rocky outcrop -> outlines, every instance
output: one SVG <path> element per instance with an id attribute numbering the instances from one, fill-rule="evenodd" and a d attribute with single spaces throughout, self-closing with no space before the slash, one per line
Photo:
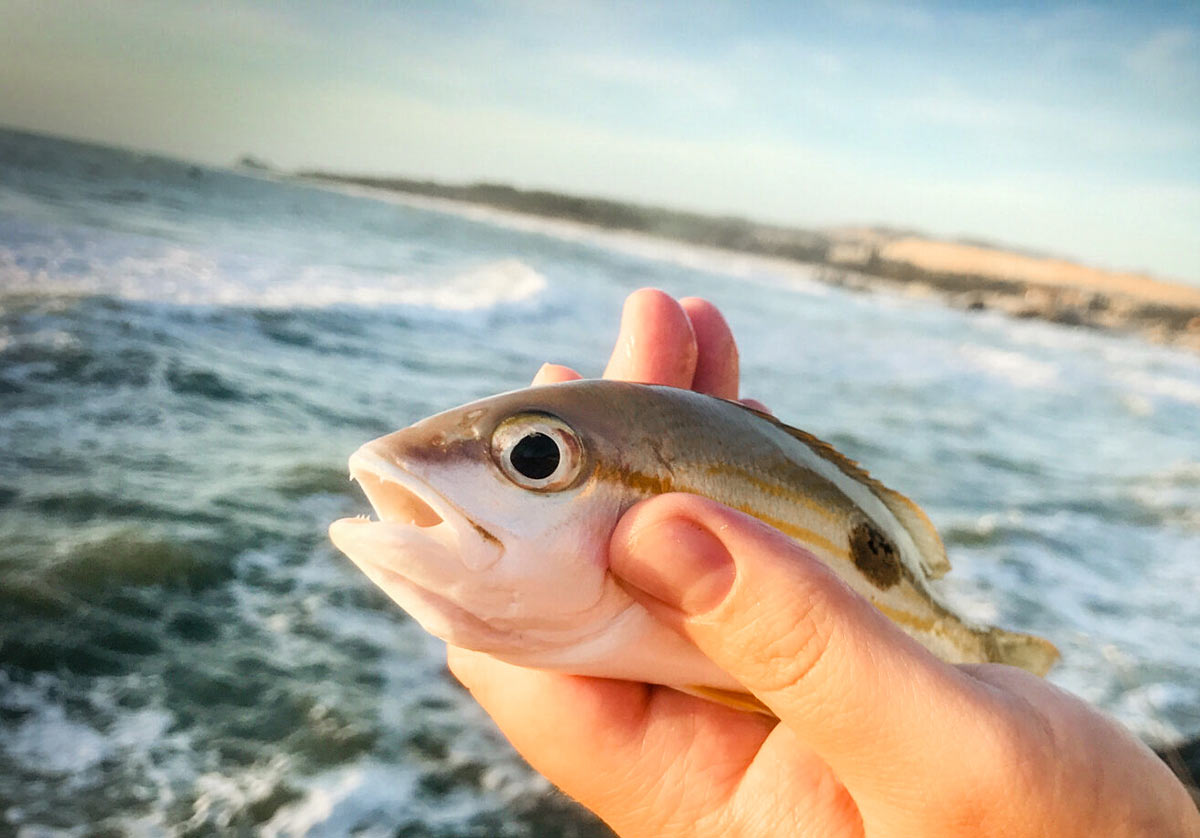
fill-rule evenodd
<path id="1" fill-rule="evenodd" d="M 1161 302 L 1130 292 L 1109 292 L 1083 287 L 1059 286 L 978 275 L 928 273 L 905 263 L 877 263 L 871 265 L 871 272 L 853 271 L 829 267 L 819 272 L 819 278 L 830 284 L 862 290 L 892 290 L 920 296 L 936 296 L 951 306 L 969 311 L 993 310 L 1018 319 L 1040 319 L 1065 325 L 1101 329 L 1136 334 L 1152 342 L 1175 345 L 1200 352 L 1200 299 L 1194 304 Z"/>

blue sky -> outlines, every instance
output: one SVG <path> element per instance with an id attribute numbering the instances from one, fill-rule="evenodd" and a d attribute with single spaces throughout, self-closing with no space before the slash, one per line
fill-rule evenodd
<path id="1" fill-rule="evenodd" d="M 318 167 L 455 180 L 496 180 L 813 226 L 882 223 L 947 235 L 968 235 L 1049 251 L 1103 266 L 1139 269 L 1200 283 L 1200 3 L 1071 5 L 957 3 L 611 2 L 276 2 L 200 0 L 0 0 L 0 124 L 66 134 L 222 164 L 252 152 L 284 167 Z"/>

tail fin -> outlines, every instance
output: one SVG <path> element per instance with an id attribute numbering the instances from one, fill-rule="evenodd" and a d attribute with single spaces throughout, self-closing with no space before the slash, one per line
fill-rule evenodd
<path id="1" fill-rule="evenodd" d="M 1051 643 L 1043 638 L 1033 635 L 1007 631 L 1002 629 L 994 628 L 988 631 L 990 658 L 995 662 L 1016 666 L 1043 677 L 1060 657 L 1058 649 Z"/>

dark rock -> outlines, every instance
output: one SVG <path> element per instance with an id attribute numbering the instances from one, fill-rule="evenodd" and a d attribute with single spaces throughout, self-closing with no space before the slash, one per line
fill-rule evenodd
<path id="1" fill-rule="evenodd" d="M 273 167 L 264 160 L 251 154 L 245 154 L 237 161 L 236 166 L 240 168 L 261 171 L 270 171 Z"/>
<path id="2" fill-rule="evenodd" d="M 1065 325 L 1083 325 L 1084 319 L 1078 310 L 1072 307 L 1060 307 L 1051 314 L 1049 319 L 1054 322 Z"/>

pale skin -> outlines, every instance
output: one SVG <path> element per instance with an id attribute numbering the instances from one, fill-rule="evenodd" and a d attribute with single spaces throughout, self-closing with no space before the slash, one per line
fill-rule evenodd
<path id="1" fill-rule="evenodd" d="M 644 501 L 625 513 L 610 542 L 610 565 L 621 584 L 659 619 L 681 632 L 771 709 L 779 719 L 737 711 L 663 687 L 522 669 L 480 654 L 450 647 L 448 665 L 532 766 L 603 819 L 621 836 L 1002 836 L 1200 836 L 1200 816 L 1185 789 L 1155 755 L 1125 729 L 1078 698 L 1024 671 L 1001 665 L 951 666 L 933 657 L 850 590 L 803 548 L 755 519 L 698 496 L 675 494 Z M 718 310 L 708 302 L 645 289 L 627 299 L 620 334 L 604 377 L 688 388 L 726 398 L 739 398 L 738 355 L 732 334 Z M 571 369 L 546 364 L 534 383 L 551 383 L 580 377 Z"/>

